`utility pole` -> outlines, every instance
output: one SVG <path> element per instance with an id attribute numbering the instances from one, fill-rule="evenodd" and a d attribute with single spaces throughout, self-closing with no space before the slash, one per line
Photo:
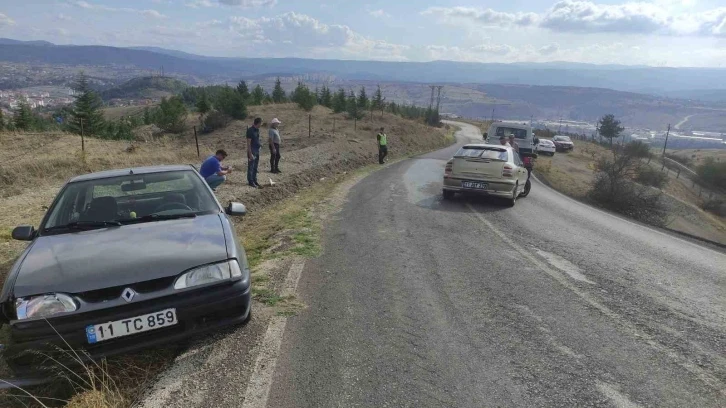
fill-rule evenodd
<path id="1" fill-rule="evenodd" d="M 558 129 L 558 133 L 560 133 L 561 129 L 562 119 L 562 117 L 560 117 Z"/>
<path id="2" fill-rule="evenodd" d="M 430 100 L 429 111 L 433 108 L 434 92 L 436 87 L 437 86 L 433 85 L 428 86 L 431 88 L 431 96 Z"/>
<path id="3" fill-rule="evenodd" d="M 437 86 L 438 93 L 437 95 L 437 99 L 436 112 L 439 112 L 440 107 L 441 95 L 441 91 L 443 87 L 444 86 Z"/>
<path id="4" fill-rule="evenodd" d="M 665 154 L 668 140 L 670 128 L 670 124 L 668 124 L 667 132 L 666 137 L 662 154 L 663 157 L 665 157 Z"/>
<path id="5" fill-rule="evenodd" d="M 494 114 L 496 105 L 492 108 L 491 120 L 492 124 L 494 120 Z"/>

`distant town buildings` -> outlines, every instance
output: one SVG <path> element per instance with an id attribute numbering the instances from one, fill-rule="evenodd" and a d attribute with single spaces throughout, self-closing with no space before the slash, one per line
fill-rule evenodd
<path id="1" fill-rule="evenodd" d="M 73 96 L 76 92 L 67 87 L 60 92 L 55 92 L 55 96 L 51 97 L 51 92 L 35 92 L 8 90 L 0 90 L 0 104 L 5 106 L 12 110 L 17 109 L 21 103 L 27 103 L 31 108 L 61 106 L 69 104 L 74 101 Z"/>

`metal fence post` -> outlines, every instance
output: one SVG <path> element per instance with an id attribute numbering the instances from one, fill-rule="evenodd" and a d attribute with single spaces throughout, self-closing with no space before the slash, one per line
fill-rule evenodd
<path id="1" fill-rule="evenodd" d="M 84 133 L 83 120 L 84 119 L 80 118 L 81 135 L 82 147 L 82 152 L 85 152 L 85 146 Z"/>
<path id="2" fill-rule="evenodd" d="M 199 146 L 197 133 L 196 126 L 193 127 L 194 131 L 194 134 L 196 147 L 198 158 L 200 157 L 200 151 Z"/>

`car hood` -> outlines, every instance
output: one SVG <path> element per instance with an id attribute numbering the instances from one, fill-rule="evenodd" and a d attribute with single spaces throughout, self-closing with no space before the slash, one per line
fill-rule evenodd
<path id="1" fill-rule="evenodd" d="M 19 297 L 52 292 L 75 293 L 122 285 L 177 275 L 186 270 L 200 265 L 227 259 L 226 241 L 220 214 L 211 214 L 188 219 L 171 220 L 128 225 L 73 233 L 37 237 L 21 263 L 13 289 L 14 296 Z"/>

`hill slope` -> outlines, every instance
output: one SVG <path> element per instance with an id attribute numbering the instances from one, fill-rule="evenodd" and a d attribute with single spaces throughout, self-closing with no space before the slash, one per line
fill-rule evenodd
<path id="1" fill-rule="evenodd" d="M 190 85 L 182 81 L 174 78 L 166 77 L 138 77 L 130 80 L 117 87 L 106 90 L 101 93 L 101 97 L 105 100 L 116 99 L 160 98 L 178 93 Z"/>

